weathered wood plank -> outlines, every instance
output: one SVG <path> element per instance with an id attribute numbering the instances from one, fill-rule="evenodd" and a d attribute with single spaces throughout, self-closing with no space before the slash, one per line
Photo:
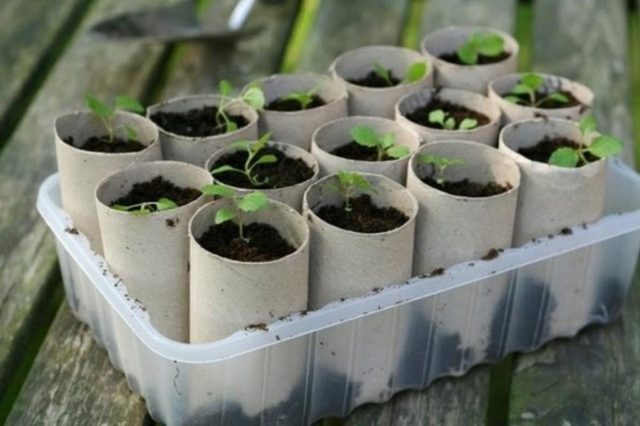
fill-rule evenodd
<path id="1" fill-rule="evenodd" d="M 261 76 L 277 72 L 299 5 L 299 0 L 287 0 L 277 3 L 257 2 L 246 24 L 248 27 L 263 26 L 263 30 L 254 36 L 238 41 L 235 45 L 202 43 L 179 46 L 173 60 L 176 64 L 167 80 L 166 86 L 159 96 L 163 99 L 181 95 L 217 91 L 218 82 L 222 79 L 227 79 L 237 88 Z M 217 3 L 223 2 L 230 8 L 238 2 L 234 0 L 218 0 Z"/>
<path id="2" fill-rule="evenodd" d="M 18 119 L 19 111 L 11 111 L 28 100 L 23 98 L 28 93 L 27 86 L 34 77 L 34 72 L 43 73 L 50 62 L 54 61 L 57 53 L 61 50 L 64 40 L 77 27 L 72 23 L 81 17 L 90 2 L 75 0 L 66 0 L 53 2 L 45 0 L 24 1 L 18 0 L 4 0 L 0 12 L 0 81 L 0 121 L 5 126 Z M 11 112 L 11 117 L 6 116 Z M 39 81 L 33 81 L 36 85 Z"/>
<path id="3" fill-rule="evenodd" d="M 367 405 L 358 409 L 346 420 L 345 425 L 350 426 L 375 426 L 450 425 L 484 425 L 488 406 L 488 398 L 487 367 L 480 367 L 473 370 L 462 378 L 438 380 L 426 390 L 421 392 L 409 391 L 399 394 L 391 401 L 386 404 Z"/>
<path id="4" fill-rule="evenodd" d="M 485 0 L 481 2 L 471 2 L 464 0 L 428 0 L 424 9 L 422 30 L 424 34 L 442 27 L 450 25 L 474 25 L 487 26 L 513 33 L 515 24 L 515 17 L 517 1 L 513 0 Z"/>
<path id="5" fill-rule="evenodd" d="M 36 359 L 23 388 L 7 420 L 7 425 L 18 425 L 22 426 L 48 424 L 73 425 L 141 425 L 149 421 L 142 399 L 132 394 L 128 388 L 123 375 L 112 368 L 105 351 L 96 345 L 88 327 L 77 321 L 65 302 L 61 307 L 41 350 Z"/>
<path id="6" fill-rule="evenodd" d="M 31 327 L 38 323 L 32 321 L 42 311 L 52 284 L 47 278 L 56 266 L 52 240 L 43 222 L 39 219 L 34 207 L 38 184 L 55 169 L 52 122 L 59 113 L 83 106 L 83 97 L 86 91 L 109 97 L 119 93 L 138 95 L 155 66 L 155 61 L 162 52 L 162 46 L 146 46 L 136 43 L 120 44 L 99 42 L 86 36 L 85 29 L 99 18 L 132 7 L 116 0 L 104 0 L 94 7 L 65 54 L 61 57 L 9 142 L 0 155 L 0 389 L 4 388 L 16 366 L 21 360 L 25 346 L 32 333 Z M 159 4 L 153 0 L 136 2 L 136 7 Z"/>
<path id="7" fill-rule="evenodd" d="M 509 418 L 513 424 L 635 424 L 640 416 L 640 406 L 636 403 L 640 397 L 640 284 L 635 282 L 621 320 L 609 326 L 592 328 L 583 332 L 576 339 L 553 342 L 535 354 L 517 356 L 512 383 Z M 631 160 L 631 134 L 628 101 L 629 86 L 626 65 L 627 52 L 625 2 L 621 0 L 613 0 L 605 3 L 594 0 L 571 0 L 560 2 L 549 0 L 538 0 L 535 4 L 534 47 L 534 68 L 575 78 L 592 87 L 596 94 L 595 112 L 601 128 L 629 141 L 626 159 Z"/>
<path id="8" fill-rule="evenodd" d="M 334 58 L 342 52 L 358 47 L 377 44 L 399 44 L 401 37 L 401 31 L 409 1 L 405 0 L 390 1 L 386 0 L 352 1 L 347 2 L 339 0 L 322 0 L 316 13 L 315 19 L 306 40 L 296 67 L 296 71 L 306 71 L 325 72 Z"/>

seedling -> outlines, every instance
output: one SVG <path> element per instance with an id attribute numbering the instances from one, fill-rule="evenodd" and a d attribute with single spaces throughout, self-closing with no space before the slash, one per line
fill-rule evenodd
<path id="1" fill-rule="evenodd" d="M 118 111 L 125 110 L 137 113 L 142 113 L 146 110 L 138 101 L 130 97 L 122 95 L 116 97 L 115 102 L 113 106 L 108 105 L 87 92 L 85 96 L 86 105 L 99 117 L 108 133 L 108 141 L 113 142 L 117 131 L 123 130 L 127 140 L 135 140 L 137 136 L 136 132 L 132 126 L 124 123 L 116 125 L 114 123 L 115 116 Z"/>
<path id="2" fill-rule="evenodd" d="M 364 176 L 356 172 L 339 171 L 337 175 L 338 180 L 338 184 L 328 184 L 328 188 L 333 191 L 336 192 L 342 196 L 344 200 L 344 207 L 346 212 L 350 212 L 352 209 L 350 202 L 351 198 L 355 195 L 356 191 L 366 193 L 368 192 L 377 194 L 377 190 L 373 186 Z"/>
<path id="3" fill-rule="evenodd" d="M 476 128 L 478 123 L 476 119 L 470 118 L 465 118 L 458 123 L 457 124 L 455 118 L 448 113 L 440 109 L 430 111 L 428 117 L 428 122 L 438 124 L 444 129 L 449 130 L 470 130 Z"/>
<path id="4" fill-rule="evenodd" d="M 582 142 L 578 148 L 566 147 L 559 148 L 553 152 L 549 159 L 549 164 L 557 166 L 571 168 L 575 167 L 581 162 L 584 164 L 590 163 L 584 155 L 588 153 L 600 159 L 618 154 L 622 149 L 623 145 L 622 141 L 612 136 L 604 134 L 600 134 L 593 139 L 590 145 L 587 145 L 588 138 L 597 133 L 596 128 L 597 125 L 595 119 L 591 114 L 583 118 L 580 122 L 580 130 L 582 134 Z"/>
<path id="5" fill-rule="evenodd" d="M 501 54 L 504 48 L 504 40 L 497 34 L 489 32 L 477 32 L 470 35 L 466 41 L 457 50 L 457 56 L 464 64 L 471 65 L 477 64 L 480 55 L 491 57 L 495 57 Z"/>
<path id="6" fill-rule="evenodd" d="M 418 156 L 418 161 L 424 164 L 428 164 L 432 166 L 432 177 L 438 185 L 443 186 L 446 181 L 444 175 L 446 169 L 451 166 L 457 165 L 461 165 L 465 164 L 464 160 L 457 158 L 449 158 L 432 154 L 422 154 Z"/>
<path id="7" fill-rule="evenodd" d="M 568 97 L 557 91 L 550 91 L 547 95 L 537 99 L 536 93 L 544 86 L 544 79 L 542 76 L 532 73 L 528 73 L 521 78 L 519 83 L 514 86 L 508 94 L 504 97 L 506 100 L 515 104 L 519 104 L 523 103 L 533 107 L 537 107 L 543 104 L 547 101 L 553 100 L 562 104 L 570 103 Z M 528 99 L 525 102 L 519 95 L 526 95 Z"/>
<path id="8" fill-rule="evenodd" d="M 122 205 L 116 204 L 112 206 L 112 208 L 119 211 L 128 212 L 136 216 L 143 216 L 152 213 L 156 212 L 160 212 L 169 210 L 179 207 L 176 203 L 171 200 L 167 198 L 161 198 L 156 202 L 144 202 L 136 204 L 130 205 Z"/>
<path id="9" fill-rule="evenodd" d="M 319 89 L 319 86 L 316 86 L 306 91 L 293 91 L 282 97 L 281 100 L 293 100 L 299 103 L 302 110 L 306 109 L 313 101 L 316 94 Z"/>
<path id="10" fill-rule="evenodd" d="M 250 86 L 237 97 L 232 97 L 233 87 L 227 80 L 221 80 L 219 84 L 219 90 L 221 98 L 220 105 L 219 103 L 215 119 L 218 126 L 225 126 L 226 132 L 236 131 L 238 128 L 237 124 L 229 118 L 227 109 L 233 102 L 242 101 L 257 110 L 263 109 L 265 102 L 265 98 L 262 89 L 257 86 Z"/>
<path id="11" fill-rule="evenodd" d="M 235 173 L 239 173 L 245 176 L 254 187 L 258 187 L 268 183 L 269 178 L 259 179 L 254 170 L 257 165 L 275 163 L 278 161 L 277 156 L 270 154 L 261 155 L 261 151 L 265 148 L 272 133 L 268 132 L 256 141 L 237 141 L 230 146 L 240 148 L 246 151 L 247 157 L 243 169 L 239 169 L 229 165 L 223 165 L 211 171 L 212 175 L 231 172 Z"/>
<path id="12" fill-rule="evenodd" d="M 427 70 L 427 66 L 425 62 L 416 62 L 411 64 L 401 82 L 402 83 L 409 83 L 417 81 L 423 78 Z M 375 74 L 379 77 L 385 81 L 388 86 L 394 86 L 395 84 L 391 78 L 391 74 L 390 70 L 384 67 L 378 63 L 374 63 L 373 66 Z"/>
<path id="13" fill-rule="evenodd" d="M 215 213 L 214 222 L 216 226 L 229 221 L 234 220 L 238 227 L 239 231 L 239 238 L 247 243 L 249 239 L 245 237 L 244 232 L 245 214 L 260 211 L 266 209 L 269 205 L 269 201 L 267 197 L 263 192 L 257 191 L 251 192 L 243 196 L 238 195 L 233 189 L 217 184 L 211 184 L 202 188 L 203 193 L 228 199 L 232 202 L 232 207 L 222 207 Z"/>
<path id="14" fill-rule="evenodd" d="M 355 142 L 360 145 L 377 150 L 377 161 L 382 161 L 385 156 L 397 159 L 405 157 L 411 153 L 408 147 L 395 145 L 395 135 L 392 133 L 376 133 L 374 129 L 368 126 L 361 126 L 355 126 L 351 129 L 350 133 Z"/>

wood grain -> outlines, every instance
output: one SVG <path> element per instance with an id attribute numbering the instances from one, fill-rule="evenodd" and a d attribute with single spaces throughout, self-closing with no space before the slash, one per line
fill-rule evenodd
<path id="1" fill-rule="evenodd" d="M 43 61 L 55 60 L 55 57 L 49 57 L 61 48 L 62 39 L 62 32 L 69 30 L 68 26 L 74 27 L 69 21 L 79 14 L 77 9 L 83 9 L 82 4 L 87 2 L 76 0 L 63 0 L 54 2 L 46 0 L 35 0 L 26 2 L 21 0 L 3 0 L 0 12 L 0 81 L 0 122 L 5 122 L 7 114 L 19 103 L 25 102 L 26 85 L 38 67 L 47 67 Z M 17 119 L 13 113 L 11 119 Z"/>
<path id="2" fill-rule="evenodd" d="M 511 391 L 509 419 L 513 425 L 546 424 L 588 424 L 617 425 L 636 424 L 640 416 L 640 332 L 640 285 L 637 275 L 621 320 L 608 326 L 591 328 L 581 333 L 575 339 L 553 342 L 537 353 L 517 356 Z M 535 69 L 568 76 L 589 85 L 596 93 L 595 112 L 601 128 L 629 141 L 625 159 L 632 161 L 630 117 L 628 105 L 629 83 L 627 72 L 626 10 L 624 1 L 570 0 L 559 2 L 552 0 L 539 0 L 535 3 L 534 64 Z"/>
<path id="3" fill-rule="evenodd" d="M 34 363 L 23 389 L 13 407 L 6 424 L 20 426 L 53 424 L 66 425 L 141 425 L 148 421 L 143 401 L 129 390 L 123 375 L 112 368 L 105 351 L 96 345 L 87 326 L 78 322 L 65 302 L 60 309 L 45 342 Z"/>
<path id="4" fill-rule="evenodd" d="M 125 44 L 100 42 L 85 35 L 86 27 L 100 18 L 132 7 L 116 0 L 104 0 L 94 6 L 66 52 L 57 63 L 17 129 L 0 155 L 0 388 L 4 388 L 17 364 L 21 362 L 26 342 L 30 339 L 35 320 L 45 305 L 52 302 L 47 297 L 53 284 L 49 278 L 56 267 L 53 241 L 35 209 L 35 202 L 38 186 L 44 178 L 55 171 L 54 144 L 51 124 L 57 115 L 82 106 L 85 92 L 90 91 L 98 96 L 111 97 L 117 94 L 138 95 L 155 66 L 155 61 L 162 52 L 162 47 L 131 43 Z M 155 0 L 140 0 L 135 7 L 159 4 Z"/>
<path id="5" fill-rule="evenodd" d="M 376 0 L 362 1 L 322 0 L 317 11 L 315 20 L 309 32 L 295 71 L 305 71 L 326 72 L 330 64 L 336 56 L 345 51 L 358 47 L 377 44 L 388 45 L 395 45 L 399 43 L 401 38 L 401 30 L 409 2 L 408 0 Z"/>

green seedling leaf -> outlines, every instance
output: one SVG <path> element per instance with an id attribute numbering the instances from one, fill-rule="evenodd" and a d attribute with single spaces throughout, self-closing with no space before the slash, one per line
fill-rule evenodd
<path id="1" fill-rule="evenodd" d="M 221 80 L 219 83 L 219 91 L 221 95 L 227 97 L 231 96 L 233 89 L 231 84 L 226 80 Z"/>
<path id="2" fill-rule="evenodd" d="M 157 203 L 156 205 L 157 211 L 165 211 L 173 209 L 178 207 L 178 206 L 175 202 L 170 199 L 166 198 L 160 198 Z"/>
<path id="3" fill-rule="evenodd" d="M 397 159 L 403 158 L 409 155 L 411 150 L 407 147 L 403 146 L 394 146 L 388 149 L 387 148 L 386 154 L 391 157 Z"/>
<path id="4" fill-rule="evenodd" d="M 133 98 L 125 95 L 121 95 L 116 97 L 115 104 L 115 108 L 121 110 L 126 110 L 137 113 L 141 114 L 145 112 L 145 108 L 140 102 Z"/>
<path id="5" fill-rule="evenodd" d="M 229 133 L 238 130 L 238 128 L 237 124 L 233 121 L 230 120 L 226 122 L 226 132 Z"/>
<path id="6" fill-rule="evenodd" d="M 415 82 L 421 80 L 425 76 L 427 69 L 427 64 L 424 62 L 414 62 L 409 68 L 402 82 L 409 83 Z"/>
<path id="7" fill-rule="evenodd" d="M 137 138 L 137 133 L 134 128 L 130 125 L 129 124 L 125 124 L 124 127 L 127 137 L 128 140 L 136 140 Z"/>
<path id="8" fill-rule="evenodd" d="M 378 144 L 378 138 L 374 129 L 368 126 L 359 125 L 353 127 L 350 132 L 352 137 L 356 143 L 363 146 L 370 147 L 376 147 Z"/>
<path id="9" fill-rule="evenodd" d="M 243 197 L 238 203 L 238 207 L 244 212 L 254 212 L 262 210 L 268 206 L 269 201 L 266 195 L 262 192 L 258 191 L 255 191 L 250 193 Z"/>
<path id="10" fill-rule="evenodd" d="M 393 86 L 393 83 L 391 79 L 390 70 L 377 63 L 373 64 L 374 71 L 380 78 L 384 79 L 388 86 Z"/>
<path id="11" fill-rule="evenodd" d="M 457 158 L 450 158 L 433 154 L 426 153 L 418 156 L 418 160 L 420 163 L 427 164 L 432 166 L 432 175 L 435 180 L 439 185 L 443 185 L 445 183 L 445 179 L 444 174 L 446 169 L 451 166 L 457 165 L 461 165 L 465 164 L 464 160 Z"/>
<path id="12" fill-rule="evenodd" d="M 445 120 L 444 127 L 448 130 L 455 130 L 455 125 L 456 127 L 455 119 L 452 117 L 450 117 Z"/>
<path id="13" fill-rule="evenodd" d="M 491 57 L 499 55 L 502 53 L 504 46 L 504 40 L 497 34 L 488 32 L 486 33 L 476 33 L 472 35 L 472 43 L 475 47 L 477 52 L 482 55 Z"/>
<path id="14" fill-rule="evenodd" d="M 559 148 L 553 152 L 549 159 L 549 164 L 556 166 L 563 167 L 571 168 L 576 167 L 580 160 L 579 152 L 569 147 L 563 147 Z"/>
<path id="15" fill-rule="evenodd" d="M 210 195 L 227 198 L 232 198 L 235 196 L 235 192 L 231 188 L 218 184 L 209 184 L 200 189 L 202 193 Z"/>
<path id="16" fill-rule="evenodd" d="M 117 204 L 115 204 L 111 206 L 111 208 L 118 211 L 122 211 L 126 212 L 129 210 L 128 206 L 121 205 Z"/>
<path id="17" fill-rule="evenodd" d="M 474 45 L 468 44 L 464 44 L 458 48 L 457 53 L 458 57 L 464 64 L 471 65 L 478 63 L 478 54 L 476 49 Z"/>
<path id="18" fill-rule="evenodd" d="M 257 161 L 255 161 L 254 165 L 263 164 L 267 164 L 276 163 L 278 160 L 276 156 L 271 154 L 269 154 L 261 157 L 259 157 Z"/>
<path id="19" fill-rule="evenodd" d="M 428 118 L 429 122 L 433 123 L 437 123 L 442 125 L 443 128 L 444 126 L 445 114 L 443 110 L 439 109 L 437 110 L 433 110 L 429 113 Z"/>
<path id="20" fill-rule="evenodd" d="M 618 139 L 608 135 L 602 135 L 593 140 L 591 144 L 586 150 L 595 156 L 599 158 L 603 158 L 615 155 L 622 151 L 623 146 L 623 142 Z"/>
<path id="21" fill-rule="evenodd" d="M 471 35 L 457 50 L 457 55 L 461 62 L 468 65 L 473 65 L 477 63 L 479 55 L 487 56 L 491 57 L 496 56 L 502 53 L 504 48 L 504 40 L 498 34 L 487 32 L 478 32 Z"/>
<path id="22" fill-rule="evenodd" d="M 242 99 L 253 108 L 257 110 L 263 110 L 265 102 L 265 98 L 264 93 L 261 88 L 254 86 L 249 88 L 242 94 Z"/>
<path id="23" fill-rule="evenodd" d="M 215 224 L 218 225 L 229 221 L 234 219 L 235 218 L 235 214 L 233 210 L 229 208 L 225 207 L 222 207 L 216 212 L 214 220 Z"/>
<path id="24" fill-rule="evenodd" d="M 586 136 L 596 131 L 597 125 L 596 121 L 593 115 L 589 114 L 581 119 L 579 126 L 581 133 Z"/>
<path id="25" fill-rule="evenodd" d="M 462 130 L 469 130 L 473 129 L 478 126 L 477 125 L 478 123 L 476 119 L 468 118 L 466 118 L 462 120 L 462 121 L 459 125 L 459 129 Z"/>
<path id="26" fill-rule="evenodd" d="M 520 81 L 520 85 L 523 85 L 529 89 L 535 91 L 542 87 L 544 83 L 544 78 L 538 74 L 532 73 L 528 73 L 523 75 Z"/>
<path id="27" fill-rule="evenodd" d="M 253 153 L 257 153 L 258 152 L 267 146 L 267 145 L 272 133 L 271 132 L 267 132 L 262 136 L 254 143 L 248 143 L 248 145 Z"/>
<path id="28" fill-rule="evenodd" d="M 564 103 L 569 103 L 569 98 L 563 94 L 558 92 L 551 92 L 547 97 L 548 99 L 553 100 L 557 102 Z"/>
<path id="29" fill-rule="evenodd" d="M 378 135 L 378 139 L 381 146 L 384 150 L 388 150 L 392 148 L 394 146 L 395 142 L 395 135 L 392 133 L 386 133 Z"/>
<path id="30" fill-rule="evenodd" d="M 107 105 L 90 94 L 88 92 L 85 97 L 85 100 L 88 107 L 90 109 L 100 117 L 103 119 L 108 119 L 115 113 L 115 109 Z"/>
<path id="31" fill-rule="evenodd" d="M 243 173 L 245 172 L 241 170 L 228 165 L 223 165 L 211 170 L 210 174 L 211 173 L 213 175 L 221 173 L 230 172 L 234 172 Z"/>
<path id="32" fill-rule="evenodd" d="M 520 84 L 517 84 L 512 88 L 510 93 L 517 95 L 530 95 L 532 90 L 530 87 L 522 83 L 518 83 Z"/>
<path id="33" fill-rule="evenodd" d="M 356 172 L 340 171 L 337 175 L 338 184 L 328 183 L 327 185 L 327 189 L 336 192 L 342 196 L 344 200 L 345 211 L 351 211 L 350 200 L 356 190 L 366 193 L 366 192 L 377 193 L 377 191 L 365 177 Z"/>
<path id="34" fill-rule="evenodd" d="M 506 100 L 512 103 L 517 104 L 521 103 L 521 99 L 518 96 L 508 95 L 503 98 Z"/>

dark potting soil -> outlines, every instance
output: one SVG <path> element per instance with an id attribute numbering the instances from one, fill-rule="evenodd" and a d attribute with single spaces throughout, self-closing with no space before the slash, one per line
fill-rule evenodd
<path id="1" fill-rule="evenodd" d="M 433 98 L 425 105 L 414 110 L 406 115 L 407 118 L 416 123 L 430 128 L 443 129 L 438 123 L 431 123 L 428 118 L 431 111 L 438 110 L 442 110 L 450 116 L 454 118 L 457 126 L 463 120 L 467 118 L 477 120 L 477 127 L 478 127 L 488 124 L 490 121 L 489 117 L 481 113 L 469 109 L 463 106 L 443 100 L 437 98 Z"/>
<path id="2" fill-rule="evenodd" d="M 561 137 L 550 138 L 550 137 L 546 137 L 534 145 L 529 147 L 519 149 L 517 152 L 533 161 L 536 161 L 544 163 L 548 163 L 550 157 L 558 148 L 567 147 L 576 149 L 581 146 L 579 143 L 567 138 Z M 587 152 L 586 151 L 585 156 L 589 163 L 591 162 L 598 161 L 598 158 Z M 578 167 L 580 167 L 585 165 L 584 161 L 580 160 Z"/>
<path id="3" fill-rule="evenodd" d="M 365 76 L 361 78 L 347 80 L 351 83 L 361 86 L 379 88 L 392 87 L 398 85 L 401 80 L 397 78 L 393 75 L 393 71 L 389 70 L 390 81 L 393 83 L 390 87 L 386 80 L 378 75 L 375 71 L 371 71 Z"/>
<path id="4" fill-rule="evenodd" d="M 110 142 L 108 135 L 102 136 L 93 136 L 84 141 L 85 142 L 77 146 L 74 142 L 74 138 L 70 136 L 64 140 L 64 142 L 79 149 L 92 152 L 115 153 L 124 153 L 137 152 L 143 150 L 148 147 L 137 141 L 120 138 L 116 137 Z"/>
<path id="5" fill-rule="evenodd" d="M 275 163 L 259 164 L 253 169 L 259 180 L 268 178 L 268 182 L 264 185 L 256 187 L 252 185 L 245 175 L 235 172 L 217 173 L 214 178 L 225 184 L 239 188 L 258 189 L 270 189 L 288 187 L 305 181 L 313 176 L 314 172 L 303 160 L 290 158 L 278 149 L 266 147 L 257 155 L 256 159 L 268 154 L 274 155 L 279 160 Z M 215 162 L 211 168 L 212 170 L 223 165 L 228 165 L 243 170 L 248 154 L 244 151 L 236 151 L 236 152 L 224 155 Z"/>
<path id="6" fill-rule="evenodd" d="M 277 98 L 266 105 L 265 109 L 269 110 L 287 112 L 298 111 L 302 110 L 302 106 L 297 100 L 291 99 L 287 99 Z M 318 95 L 313 95 L 312 100 L 305 109 L 306 110 L 322 106 L 327 103 Z"/>
<path id="7" fill-rule="evenodd" d="M 359 144 L 354 141 L 352 141 L 331 151 L 331 154 L 344 158 L 362 161 L 378 161 L 378 151 L 376 148 L 368 147 Z M 388 156 L 385 153 L 380 161 L 385 161 L 394 160 L 394 158 Z"/>
<path id="8" fill-rule="evenodd" d="M 372 201 L 370 195 L 364 194 L 357 197 L 350 199 L 351 211 L 345 211 L 344 202 L 341 206 L 331 205 L 327 205 L 320 208 L 316 213 L 320 218 L 333 225 L 347 230 L 364 233 L 376 233 L 389 231 L 399 227 L 410 219 L 404 213 L 393 207 L 377 207 Z"/>
<path id="9" fill-rule="evenodd" d="M 119 205 L 128 206 L 141 203 L 150 202 L 156 202 L 162 198 L 168 198 L 179 206 L 187 204 L 199 197 L 201 193 L 198 189 L 190 188 L 182 188 L 175 185 L 161 176 L 158 176 L 148 181 L 134 184 L 127 195 L 113 202 L 111 205 Z"/>
<path id="10" fill-rule="evenodd" d="M 480 54 L 478 58 L 477 64 L 473 65 L 483 65 L 495 63 L 500 62 L 505 60 L 512 55 L 508 52 L 504 51 L 498 55 L 494 56 L 488 56 Z M 465 66 L 471 66 L 461 61 L 456 52 L 453 52 L 440 55 L 439 58 L 450 63 Z"/>
<path id="11" fill-rule="evenodd" d="M 568 100 L 568 102 L 564 103 L 551 99 L 547 99 L 535 107 L 546 109 L 554 109 L 571 107 L 581 105 L 581 103 L 578 99 L 574 97 L 572 93 L 568 91 L 557 91 L 557 93 L 564 95 Z M 509 96 L 515 96 L 522 100 L 518 105 L 531 106 L 529 97 L 525 94 L 519 94 L 517 95 L 509 94 Z M 548 95 L 549 91 L 537 91 L 535 94 L 535 100 L 542 99 Z"/>
<path id="12" fill-rule="evenodd" d="M 423 183 L 452 195 L 459 196 L 477 198 L 494 196 L 505 192 L 511 189 L 513 187 L 509 183 L 502 185 L 495 182 L 481 183 L 470 181 L 469 179 L 465 179 L 457 181 L 446 181 L 441 185 L 435 181 L 432 177 L 428 176 L 422 178 Z"/>
<path id="13" fill-rule="evenodd" d="M 207 106 L 199 109 L 192 109 L 185 112 L 166 112 L 160 111 L 155 113 L 149 118 L 165 131 L 184 136 L 193 137 L 206 137 L 226 133 L 226 123 L 218 123 L 217 118 L 218 106 Z M 238 129 L 242 128 L 250 123 L 243 115 L 228 115 L 228 119 L 236 124 Z"/>
<path id="14" fill-rule="evenodd" d="M 212 226 L 198 239 L 198 243 L 204 248 L 214 254 L 235 260 L 247 262 L 263 262 L 272 261 L 286 256 L 297 250 L 285 240 L 275 228 L 270 225 L 262 223 L 252 223 L 244 226 L 244 234 L 246 241 L 239 238 L 239 227 L 234 223 L 230 221 L 221 224 Z"/>

